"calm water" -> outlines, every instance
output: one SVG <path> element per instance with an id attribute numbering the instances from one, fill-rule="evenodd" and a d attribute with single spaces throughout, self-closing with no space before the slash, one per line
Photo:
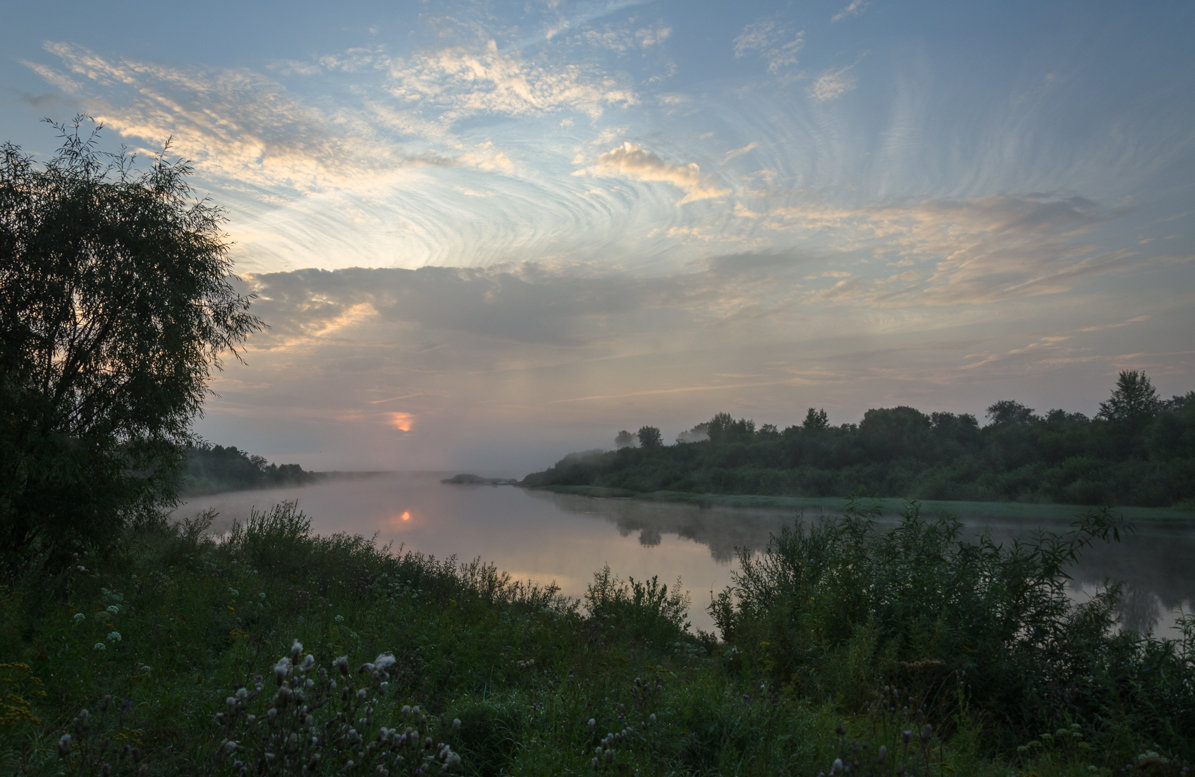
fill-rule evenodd
<path id="1" fill-rule="evenodd" d="M 454 555 L 462 562 L 479 557 L 518 579 L 557 584 L 565 595 L 580 597 L 596 572 L 607 564 L 617 576 L 645 580 L 655 576 L 671 587 L 679 577 L 692 600 L 691 619 L 694 629 L 714 630 L 705 608 L 712 594 L 730 584 L 738 547 L 763 550 L 770 536 L 797 518 L 791 511 L 749 510 L 652 503 L 553 494 L 510 487 L 445 485 L 438 474 L 398 474 L 358 479 L 329 481 L 306 487 L 227 493 L 193 499 L 178 508 L 181 516 L 212 508 L 221 514 L 213 529 L 219 532 L 254 509 L 266 509 L 282 501 L 296 500 L 317 533 L 358 533 L 442 559 Z M 1180 608 L 1190 613 L 1195 595 L 1195 530 L 1190 528 L 1142 527 L 1117 545 L 1091 547 L 1073 571 L 1072 597 L 1080 602 L 1107 578 L 1124 581 L 1127 594 L 1121 616 L 1126 626 L 1170 635 Z M 999 525 L 981 518 L 962 516 L 970 528 L 988 528 L 1000 539 L 1033 532 L 1038 526 Z"/>

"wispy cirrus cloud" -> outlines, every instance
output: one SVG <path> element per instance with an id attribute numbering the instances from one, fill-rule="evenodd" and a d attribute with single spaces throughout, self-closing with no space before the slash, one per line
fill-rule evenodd
<path id="1" fill-rule="evenodd" d="M 656 154 L 628 141 L 619 146 L 599 155 L 592 164 L 574 172 L 573 175 L 589 175 L 599 177 L 623 177 L 642 181 L 667 183 L 683 191 L 685 195 L 680 204 L 724 196 L 730 192 L 728 188 L 720 187 L 712 177 L 703 174 L 696 163 L 679 164 L 666 161 Z"/>
<path id="2" fill-rule="evenodd" d="M 281 83 L 267 76 L 245 69 L 181 68 L 127 58 L 106 57 L 81 46 L 64 43 L 46 43 L 45 50 L 59 58 L 66 73 L 43 67 L 43 77 L 52 78 L 58 73 L 57 85 L 83 100 L 102 123 L 125 136 L 144 139 L 151 148 L 170 137 L 173 149 L 202 167 L 206 174 L 234 180 L 241 185 L 308 191 L 351 185 L 364 172 L 446 162 L 430 153 L 406 153 L 394 147 L 378 152 L 372 130 L 364 120 L 329 115 L 291 94 Z"/>
<path id="3" fill-rule="evenodd" d="M 817 102 L 823 102 L 835 99 L 855 89 L 857 85 L 857 79 L 853 73 L 854 64 L 824 71 L 815 77 L 809 89 L 810 96 Z"/>
<path id="4" fill-rule="evenodd" d="M 526 59 L 517 50 L 505 51 L 492 39 L 481 48 L 459 46 L 447 47 L 415 57 L 400 57 L 371 53 L 368 58 L 370 66 L 382 71 L 385 77 L 381 88 L 399 105 L 447 125 L 475 115 L 537 116 L 552 112 L 580 112 L 596 118 L 609 106 L 634 104 L 638 99 L 633 89 L 613 76 L 594 73 L 575 64 L 556 65 Z M 329 63 L 341 69 L 362 67 L 355 61 L 347 64 Z"/>
<path id="5" fill-rule="evenodd" d="M 805 30 L 792 31 L 787 25 L 773 21 L 762 21 L 750 24 L 735 38 L 733 51 L 736 58 L 740 58 L 750 55 L 758 55 L 766 61 L 768 71 L 774 75 L 784 75 L 794 70 L 798 63 L 798 56 L 805 44 Z"/>
<path id="6" fill-rule="evenodd" d="M 832 22 L 839 22 L 851 18 L 860 16 L 866 9 L 870 5 L 869 0 L 851 0 L 851 2 L 838 11 L 831 19 Z"/>
<path id="7" fill-rule="evenodd" d="M 774 208 L 761 217 L 768 229 L 811 235 L 821 243 L 831 243 L 855 268 L 848 277 L 837 277 L 831 285 L 811 287 L 810 298 L 891 306 L 985 305 L 1011 299 L 1068 292 L 1083 278 L 1135 269 L 1144 260 L 1128 249 L 1111 250 L 1094 238 L 1095 232 L 1125 214 L 1081 197 L 1034 195 L 995 195 L 964 200 L 927 200 L 905 204 L 841 208 L 814 205 Z"/>

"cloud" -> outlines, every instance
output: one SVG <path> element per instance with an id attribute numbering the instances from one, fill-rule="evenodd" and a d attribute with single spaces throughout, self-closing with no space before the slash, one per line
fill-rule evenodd
<path id="1" fill-rule="evenodd" d="M 597 177 L 624 177 L 636 180 L 667 183 L 686 193 L 680 204 L 725 196 L 730 189 L 719 187 L 713 179 L 702 174 L 699 166 L 695 163 L 679 164 L 671 163 L 633 143 L 627 141 L 621 146 L 599 155 L 590 166 L 575 171 L 573 175 L 589 175 Z"/>
<path id="2" fill-rule="evenodd" d="M 445 163 L 427 154 L 405 154 L 394 147 L 379 152 L 372 129 L 364 122 L 329 116 L 293 96 L 278 81 L 248 70 L 207 68 L 177 68 L 125 58 L 111 59 L 78 45 L 48 42 L 44 48 L 59 58 L 72 78 L 45 67 L 36 71 L 69 93 L 87 100 L 89 109 L 103 124 L 127 137 L 144 139 L 152 149 L 170 137 L 173 150 L 201 166 L 206 174 L 235 182 L 239 186 L 275 187 L 295 191 L 313 191 L 331 187 L 351 187 L 365 171 L 375 174 L 380 170 Z"/>
<path id="3" fill-rule="evenodd" d="M 1124 214 L 1122 210 L 1104 208 L 1084 197 L 1032 194 L 1028 195 L 997 195 L 959 200 L 925 200 L 906 204 L 841 208 L 813 205 L 773 208 L 760 219 L 771 230 L 816 241 L 816 245 L 833 246 L 842 262 L 852 269 L 851 278 L 838 278 L 832 286 L 810 289 L 811 297 L 870 305 L 911 307 L 974 304 L 983 305 L 1023 297 L 1063 294 L 1085 278 L 1132 270 L 1147 261 L 1130 249 L 1110 249 L 1094 238 L 1096 232 Z M 1170 261 L 1166 256 L 1147 260 L 1157 264 Z"/>
<path id="4" fill-rule="evenodd" d="M 857 78 L 851 73 L 855 65 L 851 65 L 824 71 L 817 76 L 809 88 L 809 94 L 817 103 L 835 99 L 855 89 L 857 85 Z"/>
<path id="5" fill-rule="evenodd" d="M 845 6 L 832 17 L 831 22 L 839 22 L 849 18 L 860 16 L 869 5 L 868 0 L 852 0 L 849 4 Z"/>
<path id="6" fill-rule="evenodd" d="M 582 112 L 596 119 L 608 105 L 634 105 L 638 99 L 633 90 L 612 76 L 602 75 L 576 64 L 558 66 L 526 60 L 519 53 L 501 50 L 494 40 L 479 49 L 460 46 L 448 47 L 416 57 L 377 57 L 373 64 L 385 73 L 382 88 L 402 109 L 417 112 L 447 126 L 466 118 L 479 115 L 536 116 L 554 112 Z M 348 65 L 335 65 L 346 70 Z"/>
<path id="7" fill-rule="evenodd" d="M 741 58 L 754 53 L 766 60 L 768 71 L 774 75 L 781 75 L 793 70 L 798 63 L 798 55 L 805 43 L 805 35 L 803 29 L 794 33 L 785 25 L 772 21 L 764 21 L 750 24 L 735 38 L 733 51 L 736 58 Z"/>
<path id="8" fill-rule="evenodd" d="M 579 34 L 579 38 L 587 45 L 621 54 L 629 51 L 644 50 L 664 44 L 672 34 L 671 28 L 663 23 L 636 28 L 616 27 L 607 27 L 602 30 L 588 29 Z"/>

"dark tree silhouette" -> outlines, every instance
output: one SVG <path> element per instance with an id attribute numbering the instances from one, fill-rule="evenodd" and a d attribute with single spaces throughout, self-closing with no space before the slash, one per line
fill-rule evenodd
<path id="1" fill-rule="evenodd" d="M 1152 383 L 1143 371 L 1120 371 L 1114 392 L 1107 401 L 1101 403 L 1097 417 L 1104 420 L 1121 423 L 1139 424 L 1154 417 L 1163 406 Z"/>
<path id="2" fill-rule="evenodd" d="M 652 449 L 662 447 L 662 436 L 661 432 L 657 427 L 651 426 L 644 426 L 639 429 L 637 434 L 640 446 L 645 449 Z"/>
<path id="3" fill-rule="evenodd" d="M 130 516 L 146 515 L 170 498 L 179 445 L 189 439 L 189 423 L 200 411 L 210 375 L 225 351 L 236 355 L 245 338 L 263 325 L 247 311 L 251 297 L 238 293 L 221 227 L 223 213 L 209 202 L 193 199 L 187 180 L 192 168 L 185 162 L 166 159 L 166 149 L 141 171 L 128 153 L 106 154 L 98 151 L 99 125 L 81 134 L 85 119 L 79 116 L 71 125 L 56 125 L 63 146 L 42 165 L 10 143 L 0 150 L 0 385 L 5 412 L 0 415 L 0 545 L 15 550 L 35 544 L 63 547 L 109 540 Z"/>

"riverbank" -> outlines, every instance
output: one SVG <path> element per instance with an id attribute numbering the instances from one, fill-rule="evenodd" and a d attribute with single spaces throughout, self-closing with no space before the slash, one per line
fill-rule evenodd
<path id="1" fill-rule="evenodd" d="M 838 498 L 702 493 L 671 491 L 638 492 L 625 489 L 596 486 L 564 485 L 524 486 L 528 489 L 601 498 L 635 499 L 640 501 L 691 504 L 707 507 L 716 506 L 740 509 L 785 510 L 804 515 L 837 515 L 842 513 L 850 499 L 844 497 Z M 1020 523 L 1064 523 L 1074 521 L 1093 508 L 1078 505 L 950 500 L 916 500 L 924 514 L 931 515 L 945 514 L 976 516 L 1001 522 Z M 1127 521 L 1134 524 L 1139 523 L 1188 525 L 1195 520 L 1195 508 L 1128 507 L 1111 508 Z M 858 503 L 882 517 L 894 518 L 901 516 L 910 500 L 898 498 L 861 498 Z"/>
<path id="2" fill-rule="evenodd" d="M 479 561 L 463 564 L 407 552 L 390 553 L 357 535 L 314 536 L 306 517 L 285 506 L 258 517 L 217 544 L 205 534 L 202 518 L 130 534 L 114 557 L 89 558 L 54 574 L 32 571 L 5 577 L 0 602 L 1 770 L 26 775 L 111 773 L 178 774 L 284 773 L 314 763 L 317 775 L 384 765 L 391 773 L 527 774 L 817 774 L 842 761 L 858 772 L 904 768 L 906 774 L 1114 774 L 1143 760 L 1178 775 L 1181 740 L 1166 732 L 1187 720 L 1191 680 L 1157 663 L 1163 655 L 1123 641 L 1093 644 L 1107 672 L 1141 664 L 1144 674 L 1124 675 L 1108 689 L 1139 687 L 1146 698 L 1086 696 L 1108 706 L 1097 718 L 1071 714 L 1060 732 L 1048 707 L 1019 720 L 990 713 L 1024 676 L 970 692 L 942 670 L 959 660 L 945 647 L 921 668 L 882 660 L 848 658 L 879 637 L 856 630 L 835 650 L 784 669 L 776 661 L 813 647 L 733 615 L 721 640 L 684 629 L 683 595 L 655 581 L 625 581 L 600 571 L 579 602 L 518 580 Z M 949 579 L 931 535 L 910 531 L 930 582 Z M 851 623 L 845 601 L 823 600 L 828 618 L 806 621 L 809 634 Z M 1065 629 L 1055 647 L 1086 655 Z M 898 602 L 925 595 L 888 586 Z M 905 623 L 912 638 L 919 628 L 913 606 Z M 1025 676 L 1047 669 L 1030 660 Z"/>

